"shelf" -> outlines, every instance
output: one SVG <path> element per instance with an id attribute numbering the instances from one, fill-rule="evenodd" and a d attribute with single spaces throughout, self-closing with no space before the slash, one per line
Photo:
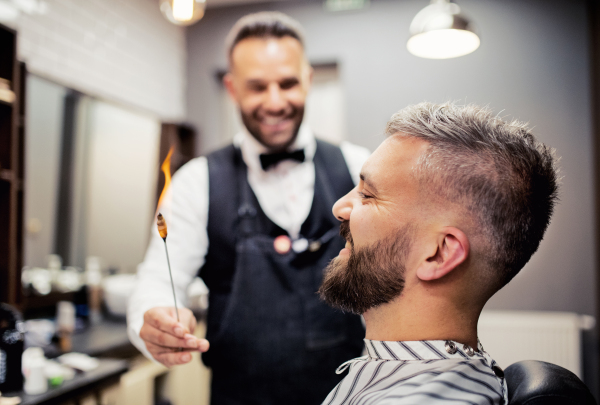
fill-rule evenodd
<path id="1" fill-rule="evenodd" d="M 0 180 L 12 182 L 15 178 L 14 172 L 12 170 L 4 169 L 0 169 Z"/>
<path id="2" fill-rule="evenodd" d="M 19 127 L 23 107 L 22 82 L 22 67 L 16 59 L 16 37 L 17 33 L 13 30 L 0 24 L 0 301 L 18 306 L 21 300 L 20 279 L 20 270 L 22 266 L 22 260 L 23 232 L 22 228 L 23 212 L 23 140 L 24 132 Z"/>

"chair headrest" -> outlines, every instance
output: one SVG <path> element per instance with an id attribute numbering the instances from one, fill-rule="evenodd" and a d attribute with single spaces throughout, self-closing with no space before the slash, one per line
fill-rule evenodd
<path id="1" fill-rule="evenodd" d="M 595 400 L 587 386 L 573 373 L 560 366 L 540 361 L 529 360 L 514 363 L 505 370 L 505 375 L 508 391 L 509 405 L 597 405 Z"/>

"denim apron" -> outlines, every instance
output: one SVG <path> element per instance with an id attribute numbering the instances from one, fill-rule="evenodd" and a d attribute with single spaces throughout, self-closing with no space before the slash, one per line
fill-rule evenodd
<path id="1" fill-rule="evenodd" d="M 339 223 L 331 213 L 331 208 L 342 191 L 339 182 L 346 182 L 345 188 L 354 186 L 347 179 L 329 178 L 339 176 L 334 170 L 326 170 L 328 166 L 339 164 L 340 157 L 346 174 L 347 169 L 338 148 L 332 152 L 333 146 L 319 141 L 315 158 L 315 196 L 309 217 L 301 230 L 308 243 L 304 243 L 306 250 L 298 249 L 281 254 L 274 249 L 274 237 L 286 233 L 271 222 L 262 211 L 247 181 L 247 172 L 239 150 L 233 150 L 233 168 L 223 170 L 222 159 L 218 180 L 212 174 L 217 167 L 209 156 L 210 194 L 217 187 L 222 194 L 229 187 L 229 200 L 222 200 L 216 209 L 221 232 L 235 231 L 234 251 L 224 252 L 235 266 L 233 270 L 217 271 L 212 265 L 212 275 L 205 265 L 200 273 L 210 289 L 207 335 L 212 347 L 202 358 L 212 368 L 211 405 L 253 404 L 320 404 L 343 376 L 335 375 L 335 369 L 345 361 L 360 355 L 363 347 L 364 330 L 359 317 L 334 310 L 321 301 L 316 293 L 322 281 L 323 270 L 332 258 L 336 256 L 346 243 L 339 235 Z M 235 220 L 228 219 L 223 215 L 233 201 L 235 210 L 230 211 Z M 211 234 L 209 225 L 209 240 L 218 244 L 223 242 Z M 220 175 L 228 171 L 230 176 L 227 181 Z M 212 262 L 211 256 L 207 254 L 207 262 Z"/>

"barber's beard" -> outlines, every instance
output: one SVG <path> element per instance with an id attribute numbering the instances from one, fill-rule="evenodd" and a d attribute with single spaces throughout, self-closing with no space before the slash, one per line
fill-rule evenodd
<path id="1" fill-rule="evenodd" d="M 261 114 L 266 116 L 266 113 L 256 110 L 246 113 L 242 111 L 241 116 L 242 122 L 250 134 L 265 147 L 269 148 L 271 152 L 280 151 L 284 150 L 292 144 L 296 138 L 304 116 L 304 106 L 288 106 L 286 110 L 280 113 L 279 117 L 292 120 L 293 124 L 290 130 L 276 134 L 267 134 L 263 133 L 260 126 Z"/>
<path id="2" fill-rule="evenodd" d="M 348 221 L 344 221 L 340 227 L 340 234 L 352 245 L 350 254 L 348 258 L 335 257 L 325 269 L 324 279 L 319 291 L 320 296 L 325 302 L 346 312 L 361 314 L 370 309 L 389 302 L 401 294 L 404 286 L 405 261 L 410 245 L 410 241 L 412 233 L 410 225 L 405 226 L 393 235 L 365 248 L 354 249 Z"/>

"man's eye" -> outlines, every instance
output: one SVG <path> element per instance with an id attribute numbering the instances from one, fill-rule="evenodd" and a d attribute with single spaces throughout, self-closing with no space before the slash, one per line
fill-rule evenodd
<path id="1" fill-rule="evenodd" d="M 290 80 L 287 80 L 280 83 L 280 88 L 283 90 L 287 90 L 292 88 L 299 84 L 299 81 L 294 79 Z"/>
<path id="2" fill-rule="evenodd" d="M 373 197 L 368 195 L 367 195 L 362 192 L 358 192 L 359 196 L 363 199 L 368 199 Z"/>
<path id="3" fill-rule="evenodd" d="M 249 90 L 253 92 L 261 92 L 265 90 L 266 88 L 266 86 L 255 84 L 256 85 L 252 85 L 248 86 Z"/>

